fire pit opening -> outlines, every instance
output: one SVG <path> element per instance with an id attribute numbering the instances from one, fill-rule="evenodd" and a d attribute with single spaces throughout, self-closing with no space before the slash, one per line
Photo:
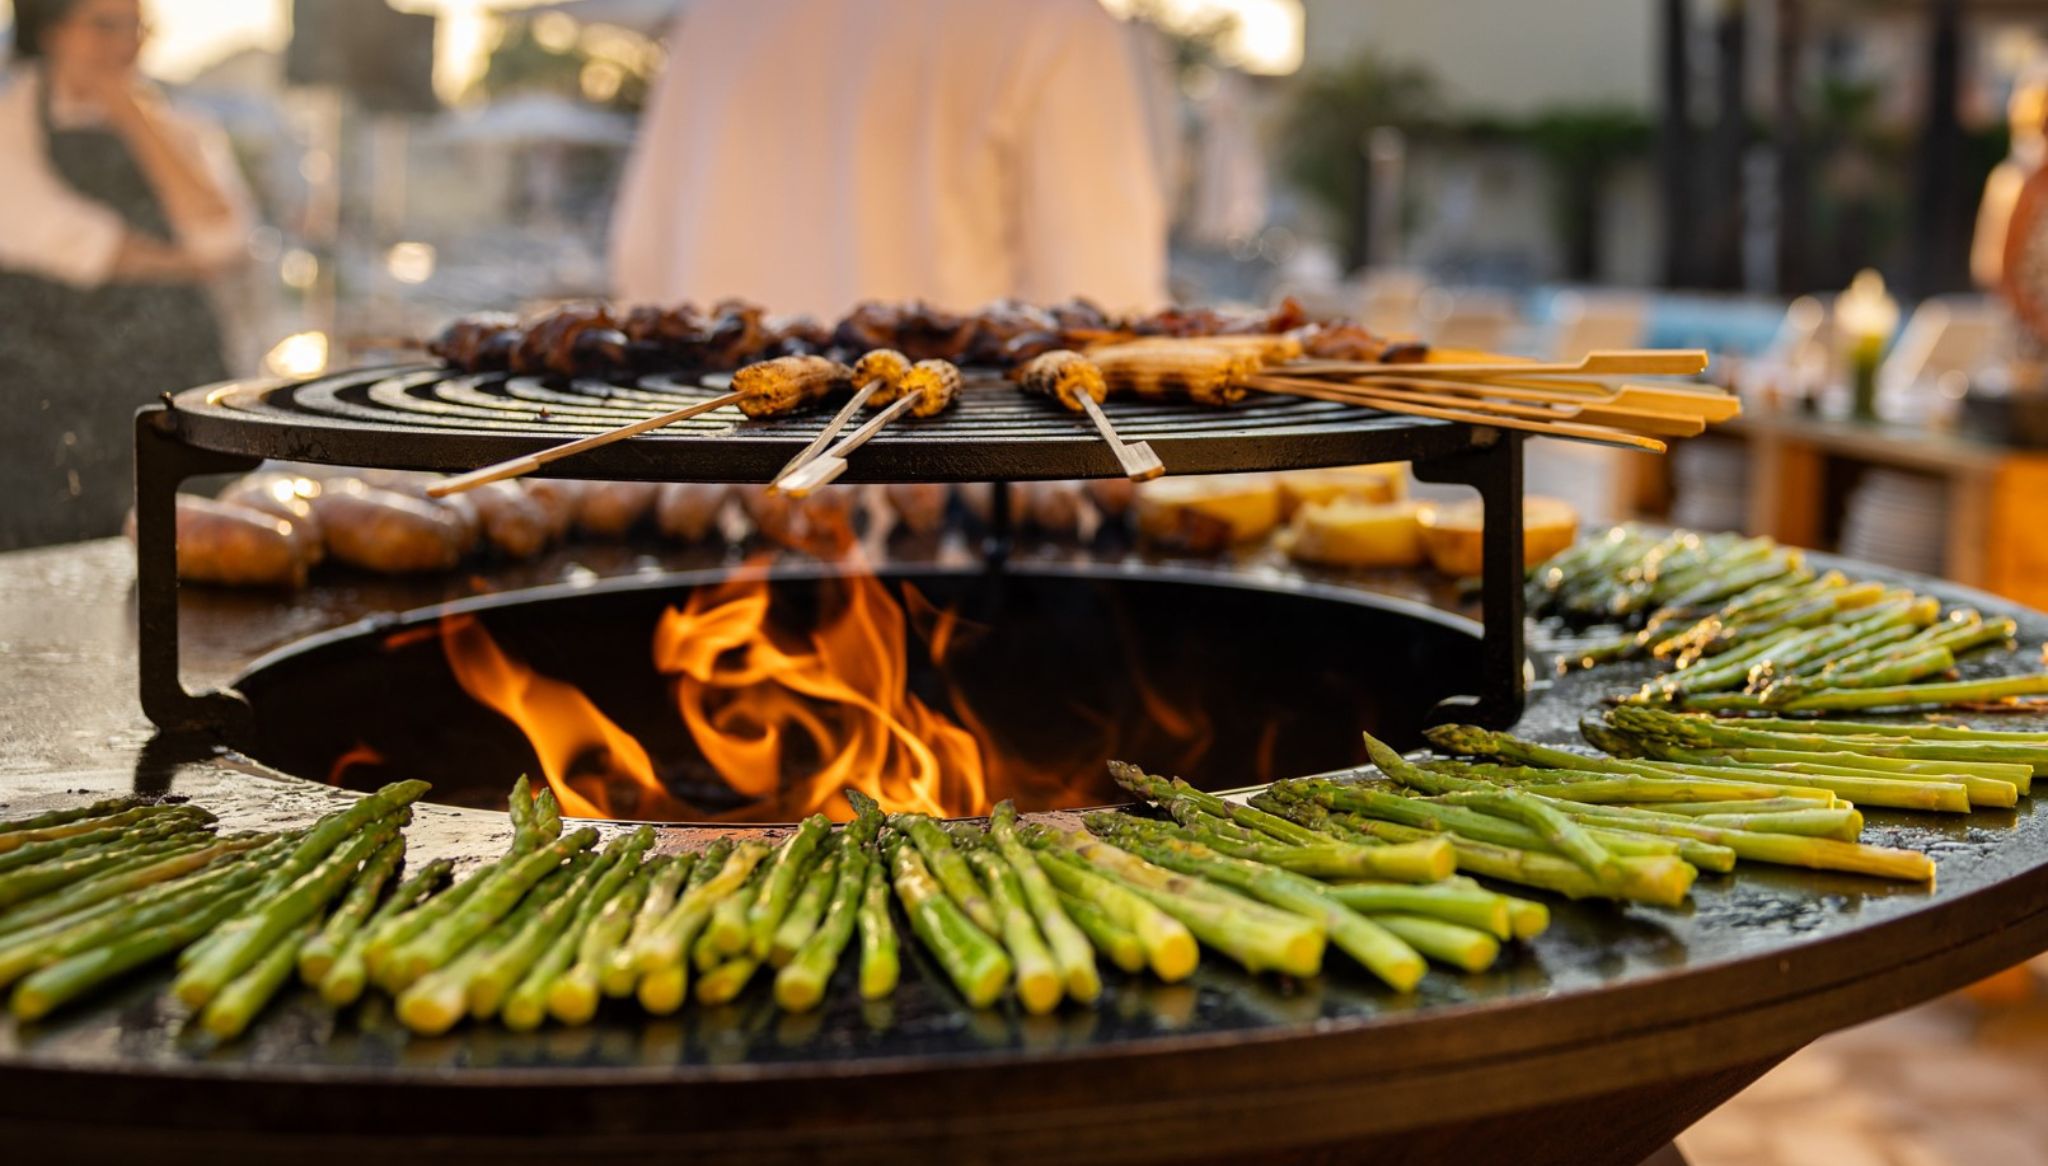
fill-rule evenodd
<path id="1" fill-rule="evenodd" d="M 1002 574 L 933 568 L 850 575 L 794 568 L 664 575 L 477 599 L 321 636 L 263 660 L 237 683 L 256 711 L 255 759 L 286 772 L 364 790 L 406 776 L 433 781 L 435 801 L 499 809 L 512 776 L 550 782 L 570 815 L 665 821 L 788 822 L 816 811 L 847 817 L 842 787 L 859 786 L 891 807 L 970 817 L 1009 797 L 1027 811 L 1121 802 L 1103 764 L 1116 757 L 1217 790 L 1358 763 L 1362 728 L 1409 747 L 1434 703 L 1469 686 L 1480 665 L 1474 627 L 1416 606 L 1354 593 L 1226 581 L 1169 572 L 1074 566 L 1017 568 Z"/>

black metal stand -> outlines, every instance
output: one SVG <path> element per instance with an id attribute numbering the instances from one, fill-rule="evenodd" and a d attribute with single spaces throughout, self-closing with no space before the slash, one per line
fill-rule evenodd
<path id="1" fill-rule="evenodd" d="M 1463 722 L 1501 730 L 1512 727 L 1522 716 L 1527 689 L 1524 606 L 1523 436 L 1511 430 L 1479 430 L 1474 450 L 1412 465 L 1414 475 L 1423 482 L 1470 485 L 1480 492 L 1484 508 L 1482 599 L 1483 622 L 1481 686 L 1477 695 L 1449 698 L 1438 705 L 1433 718 L 1438 723 Z"/>
<path id="2" fill-rule="evenodd" d="M 260 458 L 205 450 L 180 439 L 177 410 L 164 404 L 142 408 L 136 416 L 137 593 L 140 655 L 140 702 L 149 720 L 167 732 L 203 733 L 230 745 L 247 740 L 254 724 L 246 699 L 231 689 L 209 689 L 194 694 L 183 686 L 180 664 L 178 595 L 176 493 L 182 481 L 200 474 L 247 471 L 261 464 Z"/>

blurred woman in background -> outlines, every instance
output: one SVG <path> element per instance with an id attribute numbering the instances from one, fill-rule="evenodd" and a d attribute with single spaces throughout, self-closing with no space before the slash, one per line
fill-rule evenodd
<path id="1" fill-rule="evenodd" d="M 0 461 L 0 550 L 114 534 L 132 500 L 132 414 L 160 394 L 224 378 L 220 326 L 204 286 L 243 257 L 250 218 L 246 192 L 220 131 L 171 111 L 135 68 L 146 32 L 140 0 L 15 0 L 14 55 L 22 65 L 0 99 L 0 400 L 21 434 Z"/>

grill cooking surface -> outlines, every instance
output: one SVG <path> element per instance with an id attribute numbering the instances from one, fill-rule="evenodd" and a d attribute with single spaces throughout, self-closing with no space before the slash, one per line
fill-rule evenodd
<path id="1" fill-rule="evenodd" d="M 725 391 L 729 375 L 645 378 L 633 386 L 584 381 L 559 386 L 528 377 L 454 375 L 437 366 L 349 371 L 305 382 L 242 382 L 188 391 L 174 400 L 182 438 L 225 453 L 461 472 L 684 407 Z M 1104 407 L 1127 441 L 1150 441 L 1172 474 L 1217 473 L 1433 458 L 1491 442 L 1490 431 L 1320 401 L 1257 394 L 1229 409 L 1114 399 Z M 1121 476 L 1118 463 L 1084 416 L 1022 393 L 992 370 L 970 370 L 959 403 L 937 418 L 892 422 L 850 459 L 845 481 L 1041 479 Z M 784 417 L 749 421 L 731 406 L 564 461 L 549 471 L 568 477 L 765 482 L 814 437 L 837 404 Z"/>

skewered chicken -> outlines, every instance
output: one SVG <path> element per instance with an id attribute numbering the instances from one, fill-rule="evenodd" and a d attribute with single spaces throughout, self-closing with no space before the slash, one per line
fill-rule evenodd
<path id="1" fill-rule="evenodd" d="M 853 380 L 853 370 L 842 364 L 820 356 L 792 356 L 773 359 L 742 368 L 733 375 L 733 389 L 743 395 L 737 406 L 747 417 L 758 418 L 785 413 L 851 388 Z"/>

